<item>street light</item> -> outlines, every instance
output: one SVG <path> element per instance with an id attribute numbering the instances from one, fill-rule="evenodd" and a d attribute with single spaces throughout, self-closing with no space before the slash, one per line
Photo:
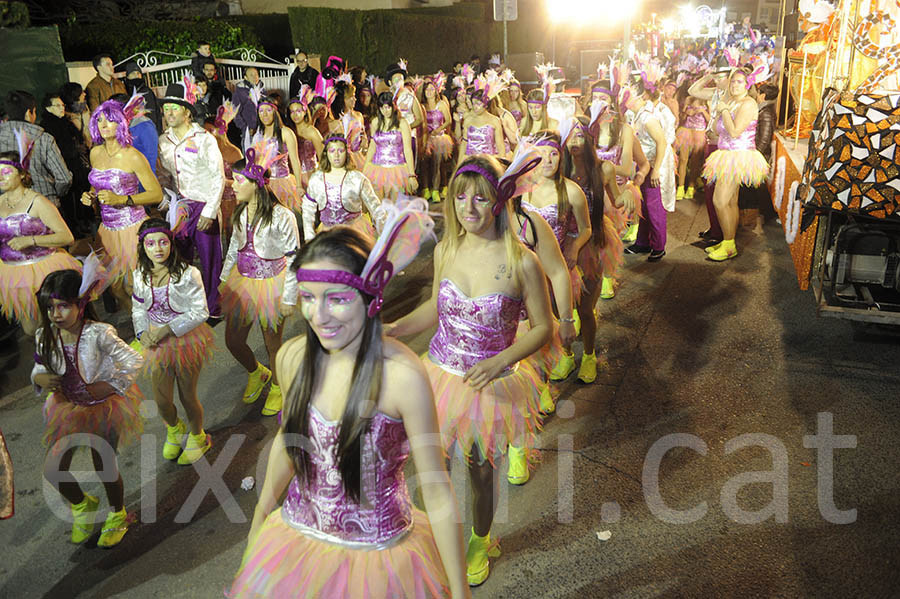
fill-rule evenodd
<path id="1" fill-rule="evenodd" d="M 599 23 L 612 24 L 623 22 L 624 33 L 623 38 L 623 54 L 626 58 L 630 56 L 631 34 L 631 21 L 637 10 L 640 0 L 546 0 L 546 11 L 552 23 L 556 25 L 565 23 L 577 26 L 594 26 Z M 555 62 L 555 47 L 556 27 L 553 26 L 553 53 Z"/>

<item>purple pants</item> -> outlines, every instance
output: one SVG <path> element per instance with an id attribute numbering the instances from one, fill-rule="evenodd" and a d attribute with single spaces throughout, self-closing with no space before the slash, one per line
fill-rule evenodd
<path id="1" fill-rule="evenodd" d="M 214 221 L 211 227 L 206 231 L 200 231 L 197 227 L 198 222 L 205 204 L 200 202 L 186 201 L 189 211 L 189 216 L 178 232 L 175 240 L 182 257 L 189 263 L 193 262 L 195 255 L 199 258 L 201 277 L 204 285 L 210 315 L 215 316 L 221 315 L 219 304 L 219 285 L 221 273 L 223 266 L 223 257 L 219 225 L 218 220 Z"/>
<path id="2" fill-rule="evenodd" d="M 723 239 L 723 234 L 718 219 L 713 199 L 715 185 L 713 182 L 707 181 L 704 186 L 704 197 L 710 225 L 709 229 L 710 233 L 708 237 L 719 240 Z M 716 145 L 707 143 L 705 152 L 704 161 L 711 153 L 717 149 Z"/>
<path id="3" fill-rule="evenodd" d="M 649 246 L 652 250 L 659 251 L 665 250 L 666 242 L 667 213 L 662 204 L 660 187 L 651 186 L 648 179 L 640 187 L 642 195 L 642 216 L 640 220 L 636 242 L 640 246 Z"/>

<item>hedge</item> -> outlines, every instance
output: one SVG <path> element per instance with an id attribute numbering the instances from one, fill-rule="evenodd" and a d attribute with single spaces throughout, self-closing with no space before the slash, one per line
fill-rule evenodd
<path id="1" fill-rule="evenodd" d="M 30 24 L 30 18 L 27 6 L 22 2 L 16 2 L 0 1 L 0 27 L 28 27 Z"/>

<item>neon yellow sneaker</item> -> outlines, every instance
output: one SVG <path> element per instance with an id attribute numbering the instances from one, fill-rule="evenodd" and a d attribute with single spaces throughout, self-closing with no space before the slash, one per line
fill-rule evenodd
<path id="1" fill-rule="evenodd" d="M 708 254 L 710 254 L 720 248 L 724 242 L 720 242 L 718 243 L 708 247 L 704 248 L 704 251 Z"/>
<path id="2" fill-rule="evenodd" d="M 555 402 L 551 392 L 549 383 L 545 383 L 541 391 L 540 398 L 540 413 L 547 415 L 554 413 L 556 408 Z"/>
<path id="3" fill-rule="evenodd" d="M 179 457 L 185 442 L 187 433 L 185 423 L 179 419 L 176 425 L 171 427 L 167 425 L 167 429 L 166 440 L 163 449 L 163 457 L 168 460 L 173 460 Z"/>
<path id="4" fill-rule="evenodd" d="M 104 548 L 110 548 L 120 543 L 128 528 L 127 513 L 124 508 L 118 512 L 110 512 L 104 524 L 100 538 L 98 539 L 97 546 Z"/>
<path id="5" fill-rule="evenodd" d="M 695 187 L 691 186 L 689 186 L 686 190 L 684 197 L 687 198 L 694 198 L 695 194 Z"/>
<path id="6" fill-rule="evenodd" d="M 212 446 L 210 435 L 202 431 L 197 435 L 189 434 L 187 442 L 183 451 L 176 462 L 180 465 L 188 465 L 192 464 L 201 458 Z"/>
<path id="7" fill-rule="evenodd" d="M 489 533 L 483 537 L 477 536 L 473 528 L 468 544 L 466 555 L 467 574 L 468 584 L 471 586 L 477 586 L 481 584 L 488 578 L 489 572 L 489 557 L 498 557 L 500 553 L 499 547 L 492 545 Z"/>
<path id="8" fill-rule="evenodd" d="M 638 227 L 638 223 L 633 223 L 628 226 L 622 238 L 623 242 L 629 243 L 633 243 L 637 240 Z"/>
<path id="9" fill-rule="evenodd" d="M 242 401 L 247 404 L 251 404 L 258 399 L 265 386 L 271 378 L 271 371 L 267 368 L 257 362 L 256 370 L 248 374 L 248 381 L 242 396 Z"/>
<path id="10" fill-rule="evenodd" d="M 596 380 L 597 372 L 597 361 L 595 353 L 584 353 L 581 362 L 577 377 L 581 382 L 589 384 Z"/>
<path id="11" fill-rule="evenodd" d="M 428 201 L 432 200 L 431 199 L 431 189 L 429 188 L 424 188 L 424 190 L 422 190 L 422 197 Z"/>
<path id="12" fill-rule="evenodd" d="M 273 383 L 270 388 L 268 394 L 265 404 L 261 412 L 263 416 L 271 416 L 276 414 L 282 409 L 283 399 L 282 392 L 279 385 Z"/>
<path id="13" fill-rule="evenodd" d="M 676 200 L 683 200 L 685 197 L 685 189 L 683 185 L 682 186 L 678 186 L 676 193 Z"/>
<path id="14" fill-rule="evenodd" d="M 722 242 L 718 248 L 708 254 L 708 259 L 715 261 L 725 261 L 736 257 L 738 253 L 734 240 L 727 240 Z"/>
<path id="15" fill-rule="evenodd" d="M 448 193 L 448 186 L 445 185 L 440 191 L 440 193 L 441 197 L 446 198 Z"/>
<path id="16" fill-rule="evenodd" d="M 581 323 L 579 314 L 577 310 L 573 310 L 572 315 L 574 322 L 573 324 L 576 336 L 580 335 L 581 329 Z"/>
<path id="17" fill-rule="evenodd" d="M 71 536 L 71 542 L 75 544 L 80 544 L 87 540 L 92 534 L 95 526 L 95 516 L 99 503 L 99 498 L 85 494 L 82 502 L 71 506 L 73 517 L 73 524 Z"/>
<path id="18" fill-rule="evenodd" d="M 563 354 L 558 363 L 555 365 L 550 374 L 550 380 L 555 381 L 560 381 L 566 379 L 575 369 L 574 354 L 569 354 L 563 353 Z"/>
<path id="19" fill-rule="evenodd" d="M 518 448 L 510 445 L 508 449 L 508 455 L 509 461 L 508 474 L 507 478 L 509 483 L 513 485 L 524 485 L 529 479 L 529 473 L 527 455 L 524 447 Z"/>
<path id="20" fill-rule="evenodd" d="M 603 276 L 601 286 L 601 291 L 600 295 L 601 299 L 611 299 L 615 297 L 615 286 L 614 284 L 615 280 L 611 277 Z"/>

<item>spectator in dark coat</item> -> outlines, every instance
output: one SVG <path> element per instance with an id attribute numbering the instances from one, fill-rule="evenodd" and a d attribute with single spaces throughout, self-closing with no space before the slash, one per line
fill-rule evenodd
<path id="1" fill-rule="evenodd" d="M 303 84 L 307 85 L 314 90 L 319 73 L 315 68 L 309 66 L 307 53 L 301 51 L 297 51 L 294 57 L 296 67 L 291 74 L 289 90 L 289 99 L 297 97 Z"/>
<path id="2" fill-rule="evenodd" d="M 150 89 L 142 72 L 136 61 L 127 61 L 125 67 L 125 80 L 126 92 L 129 98 L 135 90 L 143 96 L 145 101 L 145 106 L 148 112 L 146 116 L 154 125 L 158 134 L 162 131 L 161 126 L 161 114 L 157 98 L 154 92 Z"/>
<path id="3" fill-rule="evenodd" d="M 208 61 L 212 61 L 215 65 L 215 60 L 211 52 L 211 48 L 209 42 L 203 41 L 198 42 L 196 51 L 192 56 L 191 64 L 193 75 L 196 77 L 203 74 L 203 65 Z"/>
<path id="4" fill-rule="evenodd" d="M 245 137 L 248 132 L 251 136 L 255 133 L 258 126 L 257 107 L 254 97 L 260 98 L 266 95 L 264 85 L 260 78 L 258 69 L 254 67 L 246 67 L 244 75 L 244 79 L 236 85 L 232 97 L 232 101 L 236 107 L 237 113 L 234 119 L 234 123 Z"/>

